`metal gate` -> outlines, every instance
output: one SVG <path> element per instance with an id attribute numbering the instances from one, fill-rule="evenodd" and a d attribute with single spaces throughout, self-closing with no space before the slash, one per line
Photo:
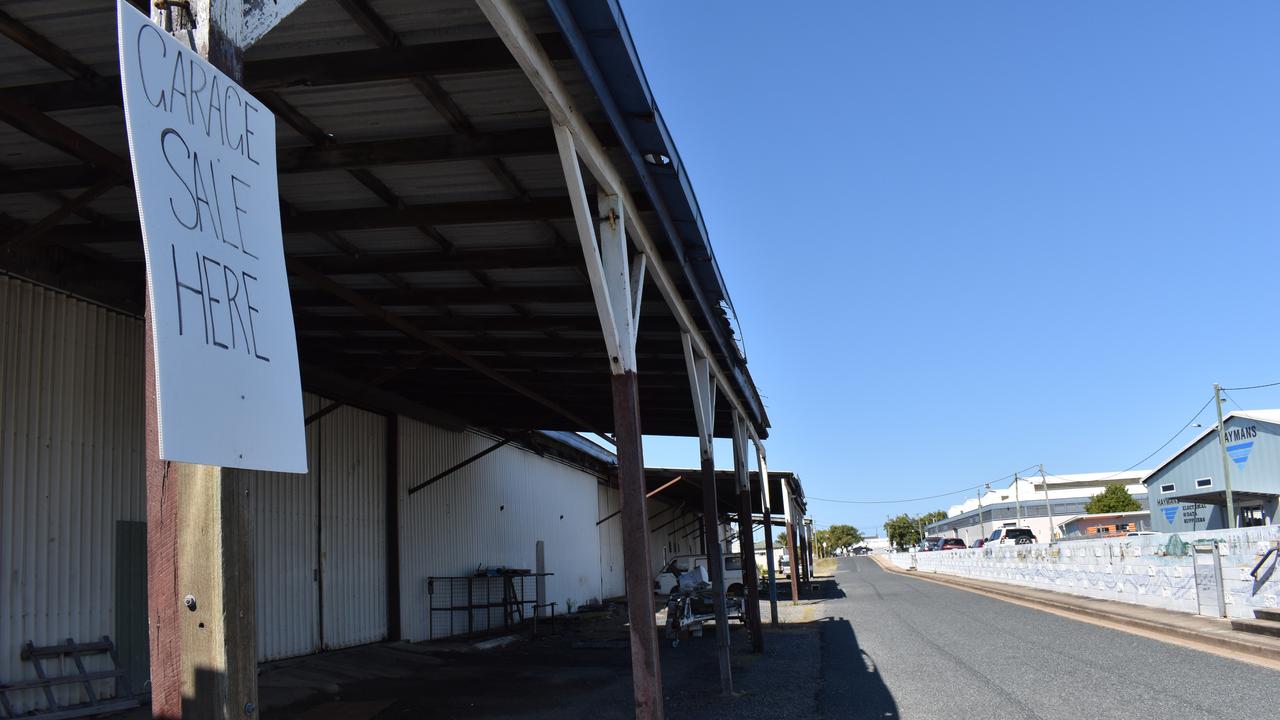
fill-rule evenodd
<path id="1" fill-rule="evenodd" d="M 1226 617 L 1221 561 L 1221 557 L 1218 551 L 1219 541 L 1214 540 L 1195 544 L 1193 548 L 1193 560 L 1198 614 L 1216 617 Z"/>

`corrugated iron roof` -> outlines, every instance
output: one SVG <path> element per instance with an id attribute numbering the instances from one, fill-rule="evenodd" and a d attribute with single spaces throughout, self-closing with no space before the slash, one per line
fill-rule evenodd
<path id="1" fill-rule="evenodd" d="M 377 377 L 417 356 L 427 360 L 384 386 L 409 399 L 489 426 L 610 430 L 613 418 L 607 358 L 581 259 L 547 262 L 525 252 L 530 248 L 567 259 L 578 246 L 546 107 L 472 0 L 372 0 L 367 4 L 386 33 L 369 32 L 334 0 L 310 0 L 246 54 L 245 84 L 277 114 L 277 147 L 293 152 L 280 177 L 286 252 L 292 263 L 316 263 L 332 281 L 376 300 L 382 308 L 490 363 L 531 389 L 572 408 L 593 427 L 566 427 L 566 419 L 358 310 L 295 276 L 291 283 L 304 364 L 361 378 Z M 54 3 L 14 0 L 4 11 L 56 43 L 88 71 L 56 67 L 7 39 L 0 40 L 0 100 L 50 118 L 92 147 L 69 149 L 0 123 L 0 165 L 10 176 L 0 198 L 0 237 L 14 237 L 114 171 L 90 159 L 99 153 L 128 158 L 119 94 L 113 9 L 99 0 Z M 640 219 L 660 237 L 661 213 L 671 212 L 677 228 L 665 257 L 705 332 L 715 334 L 725 363 L 768 423 L 720 308 L 728 300 L 682 167 L 654 181 L 624 145 L 662 146 L 678 159 L 657 113 L 616 120 L 602 102 L 602 91 L 629 104 L 637 87 L 647 108 L 654 106 L 616 4 L 603 0 L 574 2 L 574 16 L 612 18 L 614 38 L 596 37 L 590 57 L 571 51 L 561 23 L 541 0 L 517 3 L 546 47 L 580 111 L 598 130 L 618 170 L 642 205 Z M 105 191 L 29 247 L 0 249 L 0 267 L 121 307 L 141 308 L 141 254 L 133 192 L 127 182 Z M 677 326 L 655 290 L 645 294 L 639 340 L 643 428 L 650 433 L 693 434 L 693 421 Z M 730 413 L 722 407 L 717 417 L 718 435 L 729 434 Z M 594 63 L 606 69 L 607 85 L 586 70 Z"/>

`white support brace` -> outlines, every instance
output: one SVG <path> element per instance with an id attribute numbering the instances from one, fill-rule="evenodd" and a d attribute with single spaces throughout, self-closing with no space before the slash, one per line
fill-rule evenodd
<path id="1" fill-rule="evenodd" d="M 652 260 L 648 264 L 648 272 L 683 332 L 690 334 L 693 345 L 709 363 L 710 371 L 733 407 L 745 417 L 750 417 L 745 404 L 736 394 L 730 377 L 716 362 L 710 347 L 680 294 L 678 286 L 665 267 L 656 244 L 640 219 L 635 202 L 594 131 L 575 107 L 572 98 L 536 37 L 512 0 L 476 0 L 479 7 L 494 28 L 547 106 L 555 125 L 567 128 L 576 142 L 577 152 L 604 192 L 618 196 L 624 209 L 628 235 L 638 250 Z M 752 427 L 750 433 L 754 440 L 760 440 Z"/>
<path id="2" fill-rule="evenodd" d="M 636 371 L 636 320 L 633 309 L 632 273 L 630 267 L 623 207 L 618 196 L 602 193 L 598 196 L 600 256 L 610 303 L 611 318 L 619 344 L 622 371 Z"/>
<path id="3" fill-rule="evenodd" d="M 736 410 L 733 414 L 733 424 L 734 458 L 741 458 L 741 462 L 736 464 L 735 468 L 738 472 L 739 491 L 744 492 L 750 492 L 749 472 L 746 468 L 748 447 L 747 422 Z"/>
<path id="4" fill-rule="evenodd" d="M 245 7 L 239 40 L 240 46 L 246 49 L 258 41 L 290 14 L 299 8 L 306 0 L 241 0 Z"/>
<path id="5" fill-rule="evenodd" d="M 700 356 L 693 347 L 689 333 L 682 333 L 682 339 L 699 436 L 700 451 L 704 460 L 713 458 L 714 411 L 716 392 L 716 386 L 710 373 L 710 365 L 707 358 Z"/>
<path id="6" fill-rule="evenodd" d="M 647 261 L 646 256 L 641 253 L 636 253 L 633 257 L 631 263 L 631 275 L 630 282 L 632 297 L 632 311 L 633 315 L 632 322 L 633 341 L 637 338 L 640 322 L 641 308 Z"/>
<path id="7" fill-rule="evenodd" d="M 767 465 L 767 460 L 763 445 L 758 441 L 755 442 L 758 470 L 761 480 L 763 491 L 763 500 L 765 508 L 772 508 L 771 497 L 771 493 Z"/>
<path id="8" fill-rule="evenodd" d="M 612 372 L 616 375 L 637 370 L 636 345 L 638 322 L 638 296 L 632 282 L 637 277 L 643 282 L 644 262 L 638 263 L 639 271 L 631 265 L 627 241 L 625 209 L 617 195 L 610 195 L 601 190 L 597 201 L 598 213 L 591 212 L 582 175 L 575 139 L 570 131 L 562 125 L 554 124 L 554 131 L 579 238 Z"/>

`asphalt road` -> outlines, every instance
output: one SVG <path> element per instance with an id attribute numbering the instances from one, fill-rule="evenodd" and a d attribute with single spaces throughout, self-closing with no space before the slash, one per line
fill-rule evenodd
<path id="1" fill-rule="evenodd" d="M 869 558 L 840 558 L 835 579 L 846 597 L 824 602 L 822 611 L 835 619 L 823 626 L 823 670 L 817 705 L 826 718 L 900 718 L 916 720 L 1043 718 L 1149 720 L 1206 718 L 1243 719 L 1280 718 L 1280 672 L 1108 629 L 933 583 L 884 571 Z"/>

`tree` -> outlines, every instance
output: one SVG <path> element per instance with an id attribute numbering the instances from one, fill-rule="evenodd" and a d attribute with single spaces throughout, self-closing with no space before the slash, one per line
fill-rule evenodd
<path id="1" fill-rule="evenodd" d="M 831 525 L 827 531 L 830 542 L 833 549 L 839 549 L 846 552 L 856 545 L 862 542 L 863 536 L 861 532 L 854 526 L 841 524 Z"/>
<path id="2" fill-rule="evenodd" d="M 814 534 L 815 545 L 820 557 L 828 557 L 836 547 L 832 541 L 832 535 L 830 530 L 817 530 Z"/>
<path id="3" fill-rule="evenodd" d="M 788 537 L 786 531 L 779 533 L 775 541 L 775 545 L 785 548 L 788 546 Z"/>
<path id="4" fill-rule="evenodd" d="M 884 526 L 887 537 L 892 545 L 900 549 L 904 549 L 918 544 L 921 538 L 918 524 L 915 519 L 904 513 L 887 521 Z"/>
<path id="5" fill-rule="evenodd" d="M 938 510 L 925 514 L 918 519 L 926 526 L 930 524 L 944 520 L 948 517 L 946 511 Z"/>
<path id="6" fill-rule="evenodd" d="M 1132 512 L 1141 510 L 1141 505 L 1127 490 L 1122 484 L 1114 484 L 1109 486 L 1102 492 L 1093 496 L 1085 506 L 1085 514 Z"/>

